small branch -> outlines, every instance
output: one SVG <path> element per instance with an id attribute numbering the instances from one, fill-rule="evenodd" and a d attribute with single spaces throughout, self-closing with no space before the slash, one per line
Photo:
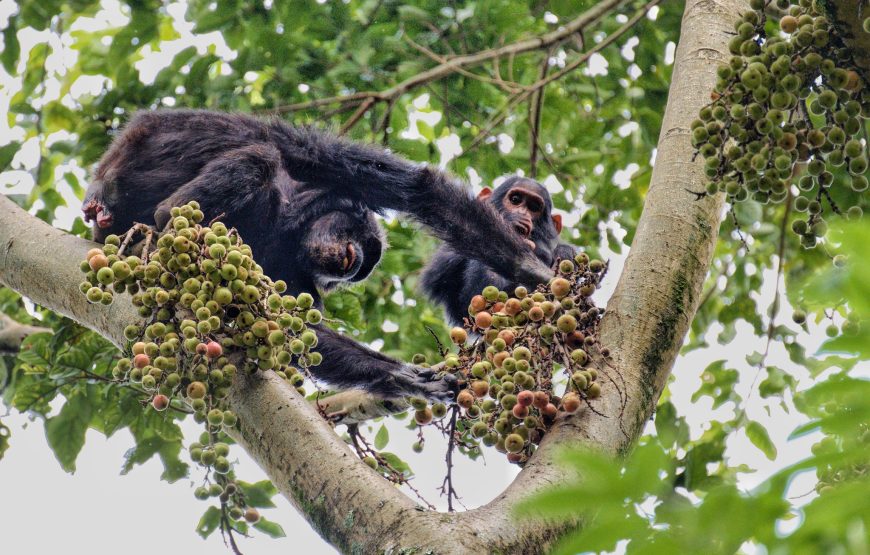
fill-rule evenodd
<path id="1" fill-rule="evenodd" d="M 447 428 L 448 440 L 448 447 L 445 458 L 447 468 L 447 472 L 441 487 L 442 494 L 447 496 L 448 510 L 450 512 L 456 511 L 453 505 L 453 499 L 458 497 L 453 485 L 452 475 L 453 469 L 453 455 L 456 444 L 456 428 L 459 408 L 457 404 L 451 407 L 450 421 Z"/>
<path id="2" fill-rule="evenodd" d="M 365 100 L 342 126 L 339 131 L 339 135 L 344 135 L 354 127 L 358 122 L 372 107 L 378 99 L 375 97 L 370 97 Z"/>
<path id="3" fill-rule="evenodd" d="M 35 333 L 46 332 L 52 333 L 51 329 L 42 327 L 19 323 L 7 315 L 0 313 L 0 355 L 9 355 L 18 353 L 24 339 L 28 336 Z"/>
<path id="4" fill-rule="evenodd" d="M 530 103 L 529 116 L 530 137 L 529 141 L 530 161 L 530 176 L 533 180 L 537 178 L 537 168 L 538 154 L 540 150 L 539 139 L 540 129 L 542 117 L 542 110 L 545 87 L 541 87 L 540 89 L 536 90 Z M 548 51 L 541 65 L 539 77 L 539 81 L 546 78 L 549 66 L 551 51 Z"/>

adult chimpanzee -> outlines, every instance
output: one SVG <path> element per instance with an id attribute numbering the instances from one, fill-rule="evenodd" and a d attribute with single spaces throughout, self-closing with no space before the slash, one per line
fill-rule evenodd
<path id="1" fill-rule="evenodd" d="M 268 276 L 287 281 L 289 293 L 309 292 L 317 296 L 317 289 L 326 290 L 340 283 L 365 279 L 380 259 L 384 246 L 383 234 L 373 215 L 389 208 L 411 215 L 464 256 L 481 260 L 503 274 L 522 282 L 545 281 L 552 273 L 494 209 L 476 201 L 454 180 L 430 167 L 412 164 L 379 149 L 346 141 L 309 128 L 298 128 L 277 120 L 265 121 L 246 116 L 195 110 L 139 112 L 102 157 L 82 207 L 87 220 L 95 220 L 94 233 L 98 241 L 111 233 L 124 233 L 134 222 L 155 224 L 161 229 L 169 220 L 169 208 L 196 199 L 209 220 L 221 215 L 222 221 L 237 228 Z M 361 387 L 386 398 L 407 395 L 449 396 L 456 381 L 437 378 L 432 371 L 393 360 L 323 327 L 318 330 L 323 363 L 314 369 L 316 376 L 339 387 Z"/>
<path id="2" fill-rule="evenodd" d="M 534 249 L 535 254 L 542 263 L 550 266 L 558 259 L 572 259 L 576 250 L 568 244 L 558 242 L 562 226 L 561 215 L 552 215 L 552 201 L 547 189 L 534 180 L 520 177 L 512 177 L 503 182 L 494 192 L 485 187 L 478 196 L 479 203 L 491 206 L 499 212 L 507 225 L 513 228 L 516 234 Z M 537 281 L 506 274 L 478 259 L 471 258 L 447 243 L 438 250 L 424 271 L 422 278 L 422 288 L 429 297 L 443 305 L 448 316 L 453 323 L 459 324 L 468 314 L 468 304 L 471 298 L 488 285 L 493 285 L 502 290 L 511 291 L 520 284 L 533 285 Z"/>

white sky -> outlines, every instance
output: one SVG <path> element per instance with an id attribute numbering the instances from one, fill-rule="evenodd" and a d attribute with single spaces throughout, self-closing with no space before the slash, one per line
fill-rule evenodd
<path id="1" fill-rule="evenodd" d="M 5 553 L 72 553 L 147 555 L 157 552 L 180 553 L 228 553 L 217 532 L 205 543 L 193 529 L 209 503 L 194 500 L 192 480 L 170 485 L 158 480 L 163 466 L 155 459 L 123 476 L 119 475 L 124 453 L 133 443 L 126 430 L 109 440 L 91 430 L 73 476 L 63 473 L 46 443 L 42 423 L 14 413 L 1 416 L 12 431 L 11 448 L 0 462 L 0 540 Z M 710 419 L 726 419 L 735 409 L 729 404 L 713 412 L 709 397 L 691 404 L 690 397 L 700 384 L 700 374 L 711 361 L 722 358 L 741 371 L 740 391 L 745 397 L 756 375 L 743 359 L 747 354 L 764 349 L 764 339 L 756 338 L 748 325 L 742 324 L 732 345 L 696 351 L 678 360 L 674 372 L 676 380 L 671 387 L 673 402 L 690 423 L 693 437 L 698 437 Z M 732 464 L 745 463 L 759 472 L 742 476 L 741 483 L 749 489 L 776 470 L 807 455 L 814 439 L 811 435 L 789 443 L 785 438 L 802 420 L 754 394 L 747 414 L 765 425 L 780 452 L 777 463 L 768 462 L 741 432 L 730 437 L 727 454 Z M 282 524 L 289 537 L 275 541 L 258 533 L 240 543 L 242 551 L 249 555 L 277 553 L 334 553 L 282 497 L 277 497 L 278 508 L 264 511 L 266 517 Z M 468 508 L 486 503 L 506 487 L 518 470 L 492 449 L 486 449 L 486 461 L 471 462 L 460 456 L 454 478 Z M 443 441 L 435 430 L 427 430 L 427 449 L 418 456 L 409 450 L 415 435 L 398 422 L 390 427 L 391 447 L 418 472 L 415 484 L 429 500 L 445 508 L 436 491 L 443 476 Z M 193 44 L 203 51 L 211 45 L 225 60 L 234 57 L 217 32 L 195 37 L 183 19 L 186 3 L 177 1 L 168 7 L 182 38 L 164 46 L 162 52 L 149 52 L 137 66 L 148 81 L 181 49 Z M 15 170 L 0 174 L 0 190 L 6 194 L 29 192 L 34 184 L 29 172 L 38 161 L 38 144 L 31 139 L 13 163 Z M 405 138 L 419 138 L 416 120 L 434 125 L 442 115 L 429 109 L 427 94 L 415 100 Z M 103 0 L 104 9 L 95 18 L 78 22 L 77 27 L 92 29 L 125 22 L 116 0 Z M 66 184 L 59 182 L 58 189 L 70 205 L 58 211 L 55 225 L 67 229 L 78 212 L 79 201 Z M 266 476 L 239 448 L 233 448 L 239 478 L 253 482 Z M 0 67 L 0 113 L 6 116 L 9 100 L 20 87 L 20 79 L 9 76 Z M 783 348 L 775 343 L 767 362 L 801 375 L 801 389 L 812 384 L 805 372 L 790 364 Z M 610 296 L 625 257 L 610 253 L 603 244 L 602 254 L 610 256 L 611 268 L 608 281 L 598 295 L 600 305 Z M 442 167 L 462 151 L 457 135 L 438 138 Z M 60 72 L 75 60 L 67 36 L 50 61 Z M 0 119 L 0 145 L 24 138 L 21 128 L 7 127 L 5 116 Z M 103 84 L 99 78 L 87 77 L 73 87 L 73 96 L 96 92 Z M 585 208 L 582 184 L 572 212 L 562 214 L 567 228 L 576 223 Z M 814 325 L 812 334 L 798 336 L 812 354 L 825 335 Z M 815 478 L 807 473 L 793 483 L 793 496 L 811 491 Z M 48 33 L 20 32 L 23 53 Z M 585 71 L 590 75 L 607 72 L 606 59 L 596 56 Z M 13 0 L 0 0 L 0 28 L 16 7 Z M 613 185 L 625 187 L 636 166 L 619 173 Z M 759 298 L 772 299 L 773 285 L 770 272 Z M 513 149 L 513 140 L 506 135 L 497 138 L 502 153 Z M 66 166 L 57 172 L 73 171 L 85 184 L 87 175 L 83 168 Z M 562 190 L 562 184 L 553 176 L 544 182 L 552 193 Z M 628 41 L 621 54 L 631 62 L 636 42 Z M 637 131 L 637 125 L 629 121 L 617 131 L 623 136 Z M 191 421 L 185 424 L 191 438 L 198 436 L 200 428 Z M 467 178 L 476 188 L 482 184 L 479 176 L 471 169 Z M 57 97 L 58 86 L 49 85 L 44 101 Z M 779 321 L 788 323 L 791 309 L 785 303 Z M 673 44 L 669 44 L 665 63 L 673 63 Z M 633 65 L 629 76 L 635 80 L 641 70 Z M 709 336 L 713 345 L 719 330 L 716 325 Z M 564 56 L 555 55 L 553 64 L 565 64 Z M 547 23 L 556 24 L 555 15 L 547 14 Z M 194 467 L 191 479 L 198 480 L 202 477 Z"/>

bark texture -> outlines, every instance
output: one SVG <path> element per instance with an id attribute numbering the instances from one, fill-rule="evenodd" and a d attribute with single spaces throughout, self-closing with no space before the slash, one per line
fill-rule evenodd
<path id="1" fill-rule="evenodd" d="M 870 34 L 863 30 L 863 20 L 870 17 L 870 4 L 865 0 L 822 0 L 821 3 L 824 10 L 852 52 L 855 61 L 866 83 L 870 83 Z"/>
<path id="2" fill-rule="evenodd" d="M 685 189 L 701 190 L 704 181 L 700 163 L 691 162 L 690 123 L 716 83 L 716 65 L 727 60 L 727 44 L 735 18 L 748 7 L 743 0 L 688 0 L 686 6 L 669 99 L 663 123 L 652 180 L 633 245 L 602 325 L 601 340 L 614 354 L 614 369 L 625 381 L 620 386 L 627 403 L 611 383 L 595 406 L 606 418 L 586 411 L 558 421 L 514 483 L 490 504 L 468 512 L 447 514 L 425 511 L 359 461 L 337 435 L 296 391 L 271 374 L 241 377 L 231 391 L 230 404 L 241 420 L 236 438 L 325 539 L 345 553 L 540 553 L 546 551 L 566 528 L 565 524 L 513 521 L 510 513 L 515 502 L 528 494 L 564 480 L 564 470 L 554 464 L 554 453 L 565 444 L 586 443 L 616 454 L 628 450 L 651 415 L 699 303 L 700 291 L 710 262 L 723 209 L 721 194 L 697 201 Z M 0 281 L 41 304 L 73 318 L 120 344 L 124 325 L 137 319 L 128 299 L 120 295 L 109 309 L 88 304 L 78 290 L 78 264 L 91 244 L 66 235 L 33 218 L 6 199 L 0 199 Z"/>

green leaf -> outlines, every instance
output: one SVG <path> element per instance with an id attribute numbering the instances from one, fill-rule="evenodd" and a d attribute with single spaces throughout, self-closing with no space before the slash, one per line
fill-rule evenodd
<path id="1" fill-rule="evenodd" d="M 282 527 L 278 524 L 262 517 L 252 526 L 256 529 L 273 538 L 278 538 L 287 537 Z"/>
<path id="2" fill-rule="evenodd" d="M 85 437 L 91 417 L 92 408 L 88 398 L 83 394 L 77 393 L 68 399 L 57 416 L 48 419 L 45 423 L 45 429 L 48 443 L 54 452 L 63 469 L 68 472 L 75 472 L 75 461 L 85 442 Z"/>
<path id="3" fill-rule="evenodd" d="M 216 507 L 212 506 L 208 508 L 199 521 L 196 528 L 197 533 L 204 539 L 209 537 L 218 527 L 220 525 L 221 511 Z"/>
<path id="4" fill-rule="evenodd" d="M 756 421 L 750 420 L 747 424 L 745 430 L 747 436 L 753 444 L 764 453 L 769 460 L 775 460 L 777 452 L 777 450 L 770 438 L 766 429 L 761 424 Z"/>
<path id="5" fill-rule="evenodd" d="M 0 147 L 0 171 L 4 171 L 9 168 L 10 163 L 20 148 L 21 144 L 15 141 L 13 141 L 8 144 Z"/>
<path id="6" fill-rule="evenodd" d="M 20 54 L 20 44 L 17 35 L 17 18 L 13 17 L 9 21 L 7 26 L 3 31 L 4 49 L 0 56 L 0 60 L 6 72 L 11 75 L 15 75 Z M 0 167 L 4 167 L 1 163 Z"/>
<path id="7" fill-rule="evenodd" d="M 265 480 L 254 483 L 249 483 L 239 480 L 236 483 L 244 495 L 246 504 L 251 507 L 264 508 L 271 508 L 276 506 L 271 499 L 277 493 L 277 489 L 271 481 Z"/>
<path id="8" fill-rule="evenodd" d="M 401 473 L 406 477 L 412 476 L 413 472 L 408 464 L 393 453 L 389 452 L 380 452 L 379 454 L 392 468 Z"/>
<path id="9" fill-rule="evenodd" d="M 381 450 L 385 448 L 389 441 L 389 433 L 386 427 L 382 424 L 379 429 L 374 439 L 374 445 L 377 450 Z"/>

